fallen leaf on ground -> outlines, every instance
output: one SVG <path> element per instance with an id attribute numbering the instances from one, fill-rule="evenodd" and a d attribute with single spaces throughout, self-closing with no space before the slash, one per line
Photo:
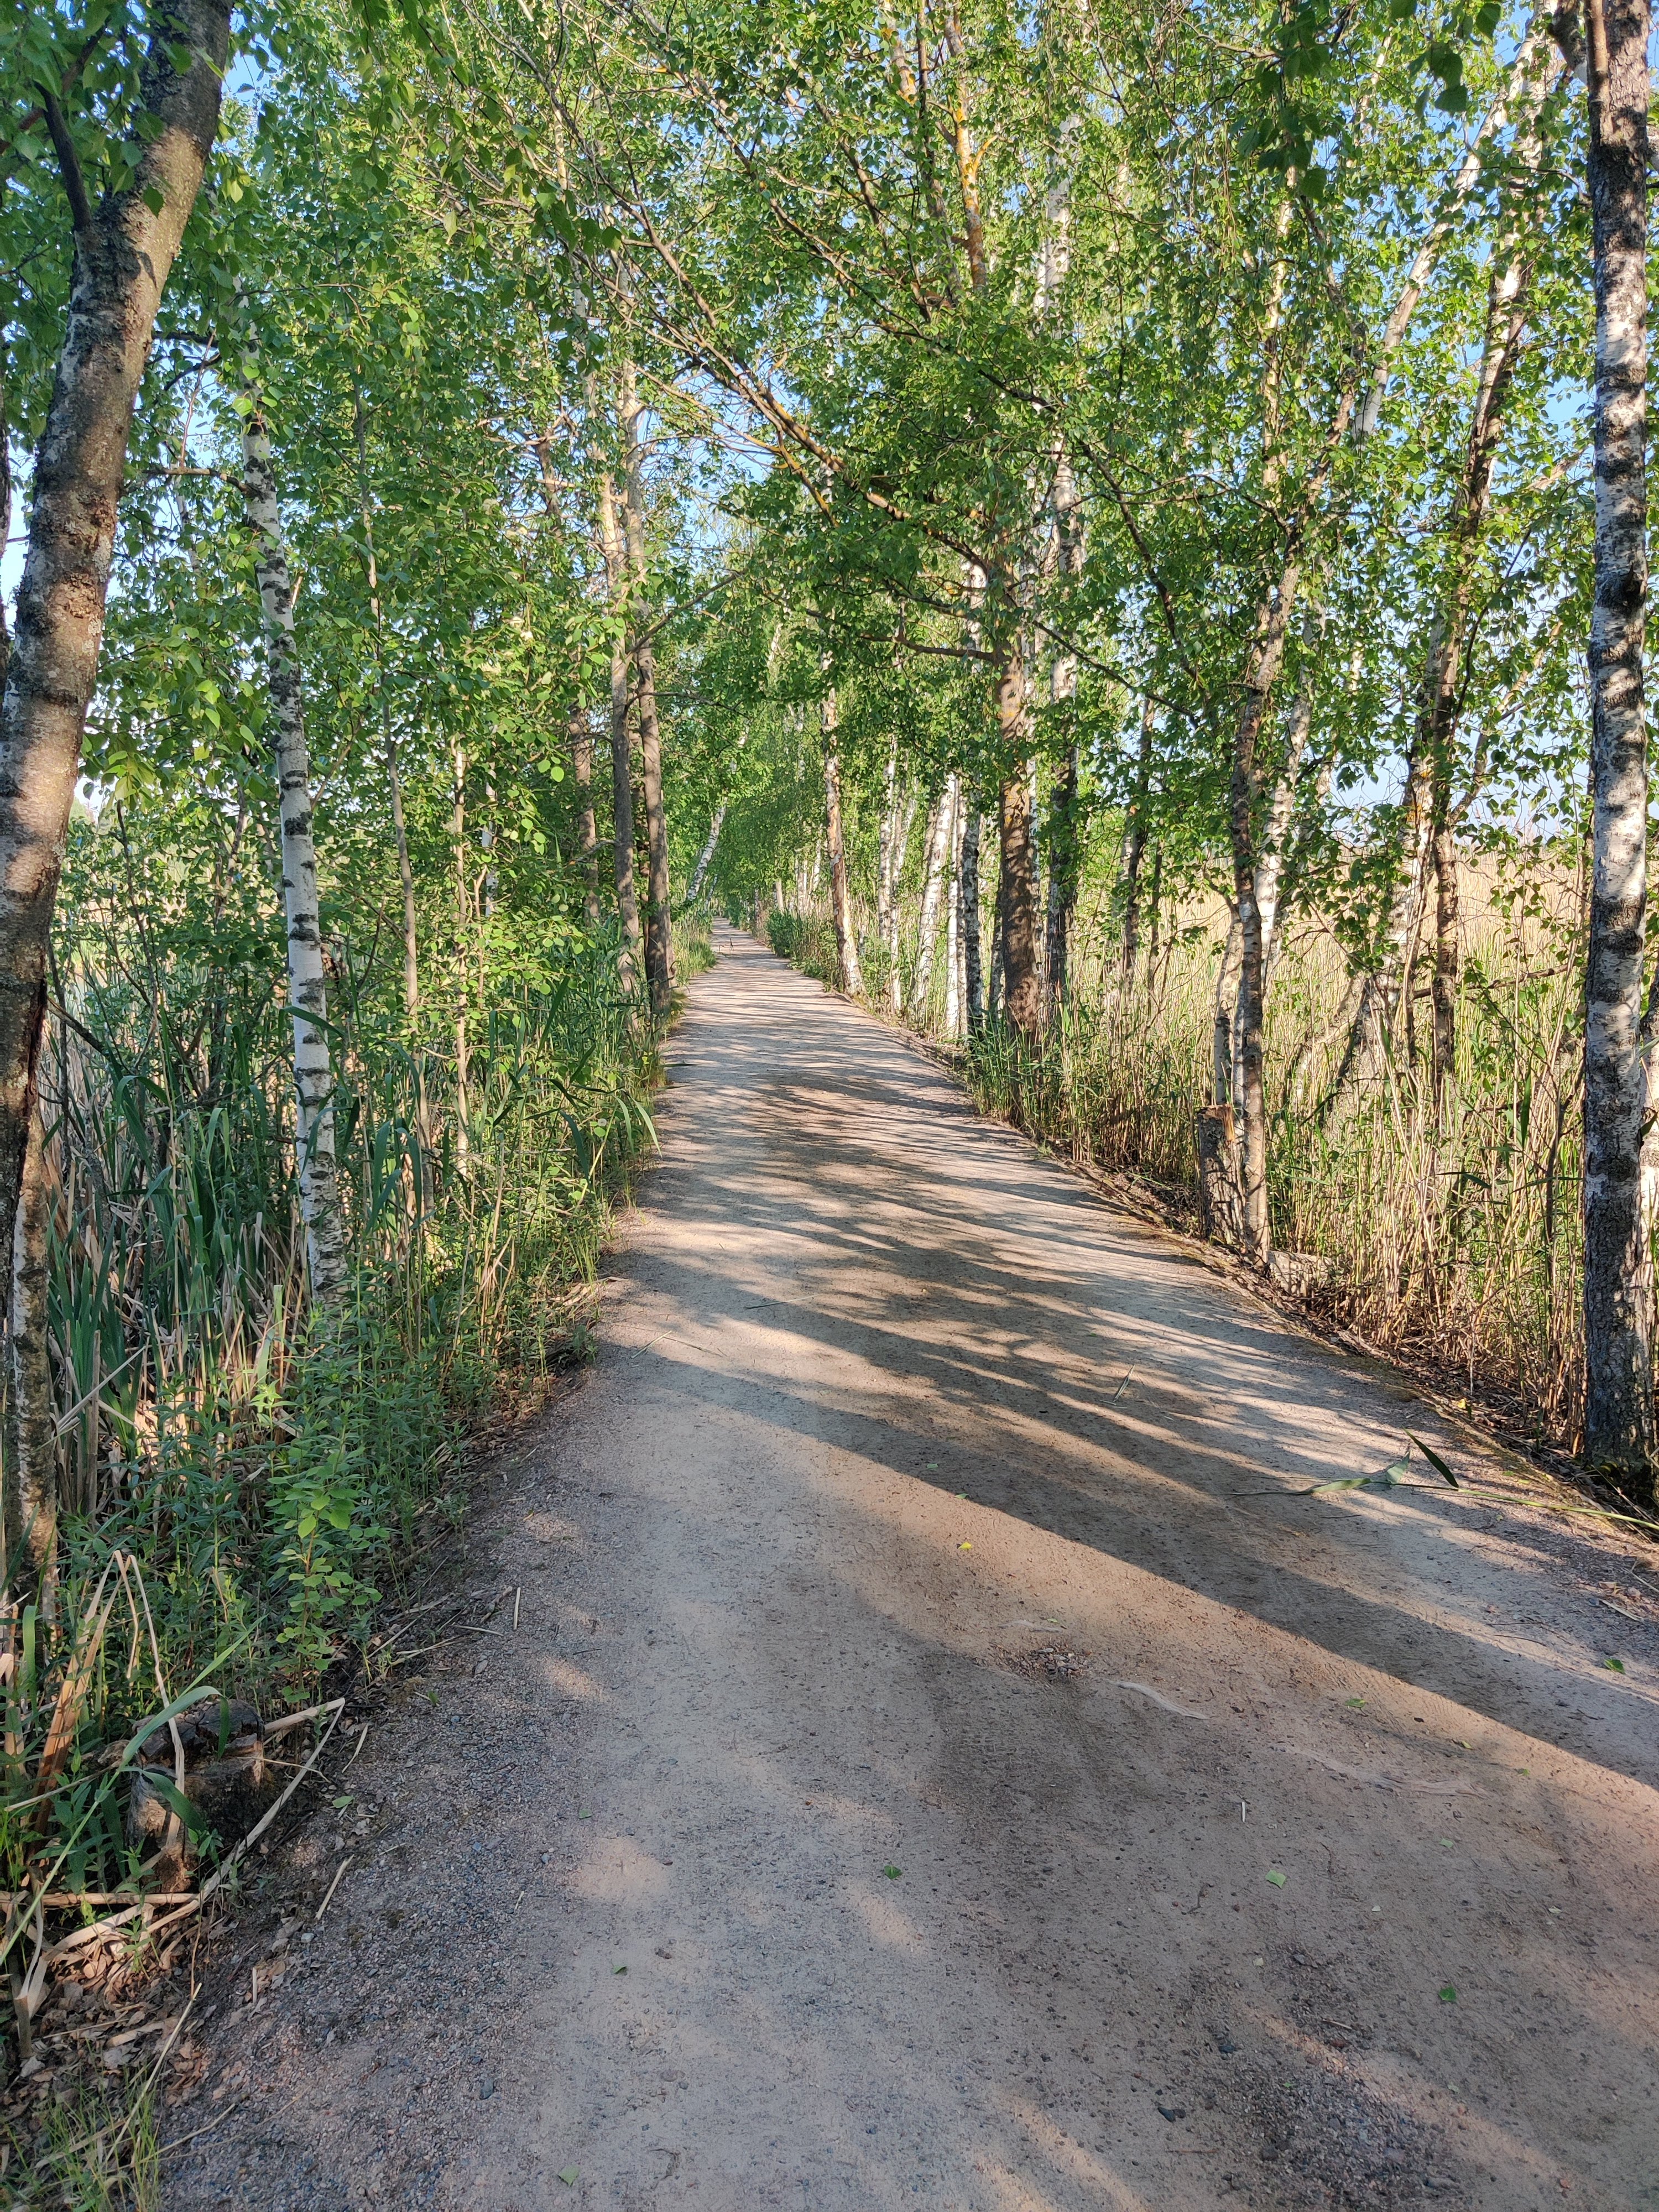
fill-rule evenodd
<path id="1" fill-rule="evenodd" d="M 1457 1990 L 1454 1985 L 1448 1984 L 1438 1991 L 1439 2001 L 1444 2003 L 1452 2003 L 1457 2001 Z"/>
<path id="2" fill-rule="evenodd" d="M 574 2185 L 579 2178 L 579 2169 L 572 2166 L 561 2171 L 556 2178 L 566 2185 Z"/>
<path id="3" fill-rule="evenodd" d="M 1270 1885 L 1281 1888 L 1285 1886 L 1287 1876 L 1280 1870 L 1273 1869 L 1267 1872 L 1266 1878 Z"/>
<path id="4" fill-rule="evenodd" d="M 900 1878 L 902 1870 L 893 1865 L 888 1865 L 882 1869 L 883 1873 L 887 1878 L 894 1880 Z"/>

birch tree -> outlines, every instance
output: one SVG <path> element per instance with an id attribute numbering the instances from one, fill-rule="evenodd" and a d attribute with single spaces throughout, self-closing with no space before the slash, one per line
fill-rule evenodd
<path id="1" fill-rule="evenodd" d="M 1590 1463 L 1648 1478 L 1655 1454 L 1651 1257 L 1641 1205 L 1641 1146 L 1647 1099 L 1641 1048 L 1648 780 L 1643 672 L 1648 570 L 1645 471 L 1647 176 L 1649 156 L 1648 10 L 1644 0 L 1586 0 L 1590 134 L 1589 172 L 1595 271 L 1595 600 L 1590 636 L 1592 867 L 1585 1010 L 1584 1304 L 1586 1373 L 1583 1450 Z"/>
<path id="2" fill-rule="evenodd" d="M 95 684 L 130 428 L 160 305 L 216 137 L 228 40 L 228 0 L 170 0 L 155 9 L 131 133 L 111 169 L 111 187 L 95 207 L 80 145 L 56 84 L 40 89 L 73 231 L 73 266 L 67 319 L 51 403 L 31 473 L 27 542 L 0 717 L 0 1251 L 10 1251 L 33 1115 L 51 928 L 88 708 Z"/>
<path id="3" fill-rule="evenodd" d="M 274 476 L 269 432 L 260 394 L 252 384 L 241 393 L 244 488 L 266 638 L 267 670 L 276 779 L 295 1102 L 295 1160 L 312 1292 L 319 1302 L 331 1302 L 341 1290 L 346 1267 L 344 1225 L 336 1168 L 333 1085 L 327 1024 L 326 991 L 301 668 L 294 629 L 295 592 Z"/>

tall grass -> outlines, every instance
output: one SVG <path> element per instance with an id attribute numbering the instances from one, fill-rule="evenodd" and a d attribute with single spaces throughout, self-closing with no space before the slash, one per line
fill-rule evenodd
<path id="1" fill-rule="evenodd" d="M 1327 1263 L 1302 1272 L 1304 1297 L 1323 1319 L 1480 1398 L 1492 1401 L 1537 1439 L 1573 1448 L 1582 1371 L 1581 998 L 1574 886 L 1540 862 L 1522 886 L 1487 868 L 1469 871 L 1455 1079 L 1436 1103 L 1425 1054 L 1402 1034 L 1382 1080 L 1333 1112 L 1329 1105 L 1352 1009 L 1352 977 L 1332 932 L 1316 918 L 1296 926 L 1273 975 L 1267 1020 L 1270 1204 L 1275 1245 Z M 1195 911 L 1166 931 L 1157 961 L 1125 985 L 1118 943 L 1106 930 L 1079 933 L 1068 1001 L 1034 1044 L 994 1020 L 974 1040 L 945 1039 L 942 958 L 919 1028 L 960 1048 L 963 1073 L 977 1103 L 1085 1164 L 1150 1182 L 1173 1218 L 1194 1213 L 1196 1115 L 1212 1097 L 1211 1042 L 1220 918 Z M 836 979 L 835 942 L 827 914 L 812 909 L 770 918 L 774 949 L 829 982 Z"/>
<path id="2" fill-rule="evenodd" d="M 552 980 L 501 983 L 472 1033 L 464 1156 L 453 1075 L 432 1034 L 414 1045 L 346 961 L 332 990 L 337 1133 L 352 1265 L 344 1297 L 325 1311 L 308 1301 L 292 1152 L 291 1036 L 269 957 L 137 927 L 118 942 L 84 925 L 64 944 L 40 1080 L 52 1203 L 50 1315 L 63 1510 L 56 1583 L 8 1610 L 0 1662 L 0 1884 L 16 1898 L 3 1943 L 12 1969 L 40 1942 L 23 1905 L 37 1891 L 106 1893 L 142 1881 L 144 1868 L 124 1827 L 125 1778 L 111 1753 L 171 1700 L 202 1681 L 270 1711 L 303 1705 L 451 1531 L 464 1504 L 465 1433 L 497 1411 L 532 1402 L 558 1370 L 586 1357 L 596 1261 L 618 1187 L 653 1133 L 648 1099 L 658 1073 L 656 1036 L 617 993 L 612 947 L 570 938 Z"/>

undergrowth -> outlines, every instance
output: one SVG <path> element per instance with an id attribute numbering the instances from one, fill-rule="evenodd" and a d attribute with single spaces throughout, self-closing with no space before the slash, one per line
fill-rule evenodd
<path id="1" fill-rule="evenodd" d="M 251 941 L 239 962 L 166 935 L 155 917 L 117 943 L 88 926 L 68 945 L 40 1083 L 52 1205 L 50 1310 L 61 1512 L 54 1577 L 12 1597 L 0 1660 L 0 1884 L 11 1896 L 3 1945 L 13 1992 L 12 2063 L 27 2059 L 59 1943 L 152 1881 L 147 1840 L 129 1831 L 128 1792 L 138 1748 L 161 1721 L 213 1692 L 271 1716 L 305 1706 L 450 1539 L 465 1506 L 465 1438 L 483 1422 L 534 1405 L 562 1371 L 590 1358 L 598 1259 L 617 1196 L 654 1133 L 648 1099 L 659 1078 L 657 1031 L 617 993 L 613 946 L 570 935 L 554 972 L 503 985 L 471 1036 L 465 1111 L 436 1038 L 411 1039 L 347 972 L 331 997 L 337 1049 L 336 1119 L 352 1264 L 344 1295 L 328 1310 L 309 1303 L 292 1160 L 288 1027 L 268 949 Z M 49 2202 L 155 2203 L 154 2114 L 117 2098 L 108 2124 L 82 2128 L 50 2097 L 13 2134 L 2 2189 L 30 2202 L 29 2158 L 46 2156 Z M 173 1809 L 194 1832 L 190 1854 L 208 1867 L 224 1849 L 180 1794 Z M 714 957 L 700 931 L 678 932 L 680 972 L 695 975 Z"/>
<path id="2" fill-rule="evenodd" d="M 1276 969 L 1268 1007 L 1269 1191 L 1274 1246 L 1316 1259 L 1302 1294 L 1318 1317 L 1500 1413 L 1511 1432 L 1571 1452 L 1582 1389 L 1581 1019 L 1572 921 L 1484 881 L 1475 884 L 1460 992 L 1455 1078 L 1437 1102 L 1422 1041 L 1404 1036 L 1382 1081 L 1333 1111 L 1329 1104 L 1353 1006 L 1352 977 L 1330 933 L 1313 918 L 1291 933 Z M 963 1076 L 981 1110 L 1010 1121 L 1081 1165 L 1140 1178 L 1173 1201 L 1196 1186 L 1196 1115 L 1212 1098 L 1211 1049 L 1218 935 L 1204 916 L 1186 916 L 1126 983 L 1110 933 L 1087 934 L 1074 950 L 1070 994 L 1040 1037 L 1026 1040 L 994 1016 L 975 1037 L 946 1036 L 943 944 L 921 1030 L 957 1048 Z M 834 980 L 836 945 L 828 914 L 811 908 L 768 916 L 772 949 L 809 973 Z"/>

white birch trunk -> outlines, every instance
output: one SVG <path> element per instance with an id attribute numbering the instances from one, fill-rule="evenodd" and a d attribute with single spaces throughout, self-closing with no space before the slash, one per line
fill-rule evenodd
<path id="1" fill-rule="evenodd" d="M 824 763 L 826 817 L 833 915 L 842 987 L 849 996 L 862 996 L 863 986 L 844 848 L 840 758 L 836 744 L 837 705 L 834 691 L 827 693 L 820 707 L 825 748 Z"/>
<path id="2" fill-rule="evenodd" d="M 911 1018 L 926 1021 L 938 939 L 942 896 L 958 792 L 958 778 L 952 771 L 945 791 L 930 811 L 916 963 L 910 999 Z"/>
<path id="3" fill-rule="evenodd" d="M 722 800 L 715 809 L 705 843 L 700 853 L 687 894 L 687 907 L 695 906 L 701 894 L 715 853 L 727 810 L 726 801 Z"/>
<path id="4" fill-rule="evenodd" d="M 296 1164 L 312 1291 L 319 1302 L 332 1300 L 339 1291 L 345 1273 L 344 1224 L 336 1170 L 331 1059 L 326 1029 L 326 996 L 301 665 L 295 636 L 294 586 L 274 480 L 269 437 L 258 395 L 250 390 L 243 424 L 244 487 L 247 516 L 256 543 L 255 567 L 266 634 L 268 682 L 275 739 L 296 1105 Z"/>
<path id="5" fill-rule="evenodd" d="M 965 834 L 965 811 L 958 791 L 951 837 L 946 908 L 946 994 L 945 1035 L 953 1042 L 962 1034 L 963 953 L 961 920 L 962 848 Z"/>
<path id="6" fill-rule="evenodd" d="M 1595 269 L 1595 596 L 1590 633 L 1592 873 L 1585 1005 L 1584 1302 L 1586 1382 L 1583 1452 L 1589 1462 L 1653 1481 L 1652 1255 L 1643 1231 L 1641 1156 L 1647 1093 L 1639 1037 L 1645 898 L 1648 781 L 1644 690 L 1644 653 L 1647 579 L 1645 456 L 1647 175 L 1649 155 L 1646 0 L 1587 0 L 1590 130 L 1589 177 Z"/>

